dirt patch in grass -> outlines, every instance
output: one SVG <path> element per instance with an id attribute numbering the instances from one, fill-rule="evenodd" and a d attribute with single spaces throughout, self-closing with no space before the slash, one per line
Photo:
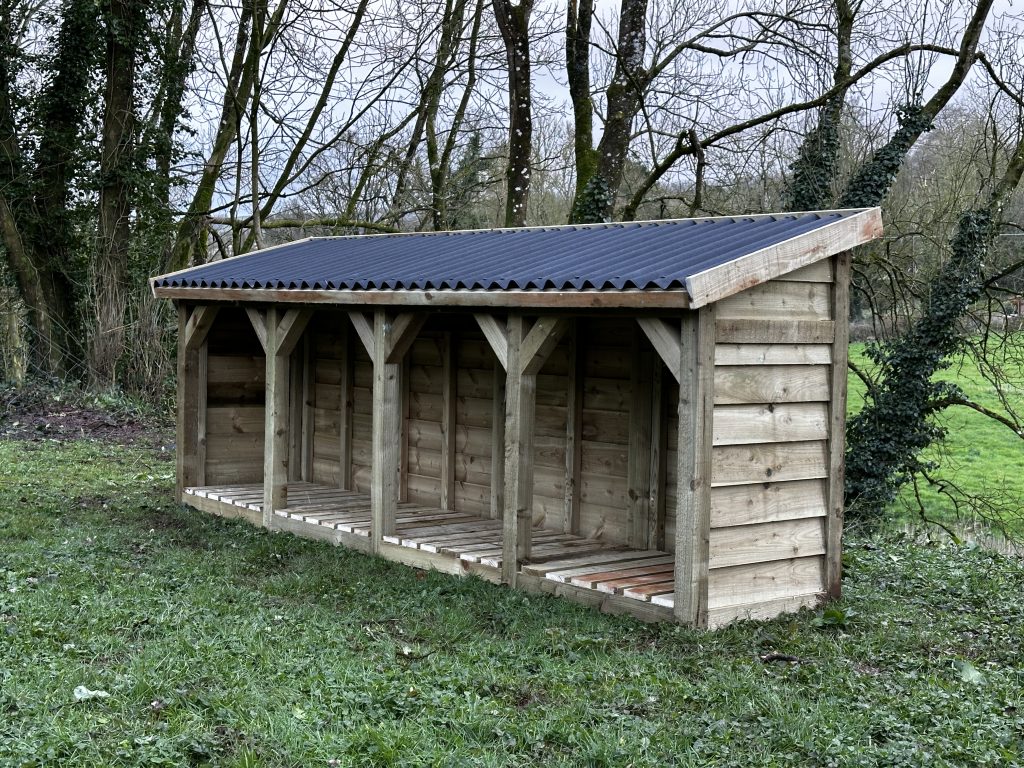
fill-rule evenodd
<path id="1" fill-rule="evenodd" d="M 87 398 L 36 388 L 0 389 L 0 439 L 25 440 L 29 441 L 54 440 L 62 441 L 96 439 L 123 444 L 141 444 L 149 446 L 168 445 L 172 440 L 167 425 L 140 412 L 134 412 L 126 408 L 109 408 L 98 402 L 89 403 Z"/>

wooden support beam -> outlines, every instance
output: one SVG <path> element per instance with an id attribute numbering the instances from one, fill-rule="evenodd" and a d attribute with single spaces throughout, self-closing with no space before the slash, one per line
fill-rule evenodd
<path id="1" fill-rule="evenodd" d="M 312 316 L 312 310 L 306 309 L 290 309 L 283 312 L 279 309 L 278 316 L 278 323 L 275 354 L 280 355 L 290 355 L 295 348 Z"/>
<path id="2" fill-rule="evenodd" d="M 289 356 L 288 370 L 289 380 L 289 413 L 288 422 L 289 426 L 288 443 L 288 479 L 290 483 L 300 481 L 302 468 L 302 433 L 301 429 L 303 412 L 301 396 L 303 391 L 301 355 Z"/>
<path id="3" fill-rule="evenodd" d="M 490 314 L 476 313 L 474 317 L 503 370 L 508 370 L 508 341 L 506 324 L 500 321 Z"/>
<path id="4" fill-rule="evenodd" d="M 219 305 L 204 305 L 196 307 L 188 318 L 184 331 L 185 349 L 190 350 L 196 349 L 205 343 L 207 336 L 219 310 Z"/>
<path id="5" fill-rule="evenodd" d="M 529 557 L 531 548 L 534 452 L 533 447 L 536 389 L 536 374 L 523 373 L 522 349 L 527 335 L 525 318 L 517 312 L 509 317 L 505 426 L 505 465 L 503 513 L 503 546 L 502 581 L 514 585 L 522 561 Z"/>
<path id="6" fill-rule="evenodd" d="M 832 347 L 832 365 L 830 371 L 829 438 L 828 443 L 829 468 L 828 475 L 828 504 L 826 522 L 826 562 L 825 585 L 828 596 L 837 600 L 841 595 L 842 563 L 842 532 L 844 519 L 845 441 L 845 424 L 848 380 L 847 367 L 849 340 L 849 288 L 851 269 L 851 256 L 849 250 L 835 256 L 835 281 L 832 287 L 832 318 L 835 324 L 835 337 Z"/>
<path id="7" fill-rule="evenodd" d="M 713 305 L 684 315 L 681 334 L 680 389 L 678 420 L 676 548 L 674 613 L 678 622 L 694 626 L 705 626 L 707 621 L 708 572 L 710 528 L 710 487 L 712 455 L 712 424 L 713 412 L 715 319 Z"/>
<path id="8" fill-rule="evenodd" d="M 678 327 L 660 318 L 646 317 L 637 318 L 638 324 L 663 362 L 679 384 L 680 358 L 680 335 Z"/>
<path id="9" fill-rule="evenodd" d="M 584 320 L 574 319 L 572 328 L 569 332 L 569 369 L 567 379 L 565 476 L 564 507 L 564 532 L 575 535 L 580 534 L 580 499 L 582 444 L 582 424 L 584 369 L 583 353 L 585 345 L 580 341 L 580 327 Z"/>
<path id="10" fill-rule="evenodd" d="M 184 496 L 184 488 L 198 486 L 198 416 L 200 377 L 199 353 L 196 348 L 189 349 L 186 344 L 186 330 L 190 315 L 189 308 L 183 304 L 177 306 L 178 318 L 178 335 L 177 380 L 178 389 L 176 423 L 176 501 L 182 503 Z"/>
<path id="11" fill-rule="evenodd" d="M 195 390 L 197 423 L 196 434 L 195 485 L 202 486 L 206 484 L 207 442 L 207 418 L 208 410 L 207 406 L 208 388 L 208 346 L 204 334 L 204 338 L 198 349 L 198 370 Z"/>
<path id="12" fill-rule="evenodd" d="M 441 453 L 440 482 L 440 507 L 445 510 L 454 509 L 455 483 L 457 383 L 458 362 L 457 358 L 458 342 L 457 333 L 445 332 L 441 338 L 442 378 Z"/>
<path id="13" fill-rule="evenodd" d="M 303 340 L 301 404 L 301 465 L 300 478 L 308 483 L 313 481 L 315 399 L 315 352 L 311 335 L 306 333 Z"/>
<path id="14" fill-rule="evenodd" d="M 491 453 L 490 518 L 495 519 L 503 519 L 504 497 L 505 440 L 506 378 L 505 366 L 499 361 L 495 360 L 493 369 L 491 436 Z"/>
<path id="15" fill-rule="evenodd" d="M 352 490 L 352 451 L 353 375 L 354 371 L 352 349 L 348 325 L 346 321 L 339 332 L 339 339 L 341 350 L 339 381 L 339 487 Z"/>
<path id="16" fill-rule="evenodd" d="M 652 383 L 652 407 L 654 416 L 651 437 L 650 479 L 649 484 L 651 491 L 651 511 L 648 541 L 650 548 L 666 552 L 666 499 L 668 414 L 665 393 L 665 369 L 659 362 L 655 361 Z"/>
<path id="17" fill-rule="evenodd" d="M 291 378 L 288 354 L 275 354 L 269 351 L 266 356 L 264 473 L 263 526 L 269 528 L 274 527 L 275 519 L 274 512 L 287 507 L 289 468 L 289 393 Z M 266 341 L 268 350 L 279 350 L 280 310 L 272 305 L 266 312 Z"/>
<path id="18" fill-rule="evenodd" d="M 265 355 L 267 354 L 268 346 L 267 329 L 267 325 L 265 313 L 251 306 L 247 306 L 245 310 L 263 350 Z"/>
<path id="19" fill-rule="evenodd" d="M 389 321 L 392 325 L 388 334 L 388 348 L 386 352 L 386 362 L 391 363 L 400 362 L 414 341 L 417 335 L 422 328 L 428 317 L 426 312 L 407 312 L 398 315 Z"/>
<path id="20" fill-rule="evenodd" d="M 402 363 L 388 361 L 388 353 L 393 346 L 394 318 L 385 310 L 377 310 L 374 315 L 373 361 L 374 367 L 372 433 L 371 530 L 371 550 L 379 552 L 384 536 L 395 535 L 395 517 L 400 498 L 400 461 L 402 429 Z"/>
<path id="21" fill-rule="evenodd" d="M 520 363 L 523 375 L 537 375 L 550 355 L 572 323 L 570 318 L 555 316 L 546 316 L 538 319 L 522 342 L 519 354 Z"/>
<path id="22" fill-rule="evenodd" d="M 651 448 L 653 415 L 652 384 L 654 365 L 653 353 L 642 337 L 641 331 L 638 327 L 634 333 L 631 367 L 631 392 L 629 416 L 629 440 L 627 456 L 627 529 L 629 547 L 642 550 L 647 550 L 651 513 Z"/>
<path id="23" fill-rule="evenodd" d="M 367 316 L 361 311 L 349 311 L 348 316 L 357 335 L 364 347 L 371 360 L 375 359 L 374 346 L 374 328 Z"/>

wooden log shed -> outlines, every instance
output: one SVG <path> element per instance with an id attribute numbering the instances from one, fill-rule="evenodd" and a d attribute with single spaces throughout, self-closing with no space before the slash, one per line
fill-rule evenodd
<path id="1" fill-rule="evenodd" d="M 876 209 L 465 232 L 312 238 L 154 278 L 154 294 L 175 301 L 179 315 L 177 499 L 197 509 L 370 552 L 400 562 L 546 592 L 646 619 L 714 627 L 742 617 L 769 617 L 839 595 L 850 249 L 881 235 L 881 218 Z"/>

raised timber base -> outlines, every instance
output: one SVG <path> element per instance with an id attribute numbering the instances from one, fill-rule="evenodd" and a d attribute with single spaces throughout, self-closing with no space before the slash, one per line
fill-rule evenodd
<path id="1" fill-rule="evenodd" d="M 525 591 L 554 594 L 613 613 L 626 613 L 648 621 L 673 620 L 674 556 L 659 550 L 638 551 L 610 543 L 537 528 L 532 533 L 531 559 L 520 568 L 515 583 Z M 378 553 L 385 558 L 416 567 L 460 575 L 472 574 L 499 583 L 502 558 L 501 521 L 455 511 L 405 503 L 399 505 L 395 536 L 385 536 Z M 370 497 L 366 494 L 307 483 L 293 483 L 288 487 L 288 507 L 274 514 L 274 528 L 366 552 L 370 551 Z M 185 503 L 199 510 L 225 517 L 244 519 L 255 525 L 262 525 L 262 484 L 185 488 Z"/>

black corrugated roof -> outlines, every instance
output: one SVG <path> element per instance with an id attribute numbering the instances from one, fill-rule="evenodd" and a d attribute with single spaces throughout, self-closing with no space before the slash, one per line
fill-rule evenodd
<path id="1" fill-rule="evenodd" d="M 839 211 L 512 229 L 312 238 L 258 251 L 155 278 L 154 287 L 289 289 L 296 290 L 667 290 L 684 288 L 687 278 L 759 250 L 808 233 L 862 212 L 858 210 Z"/>

